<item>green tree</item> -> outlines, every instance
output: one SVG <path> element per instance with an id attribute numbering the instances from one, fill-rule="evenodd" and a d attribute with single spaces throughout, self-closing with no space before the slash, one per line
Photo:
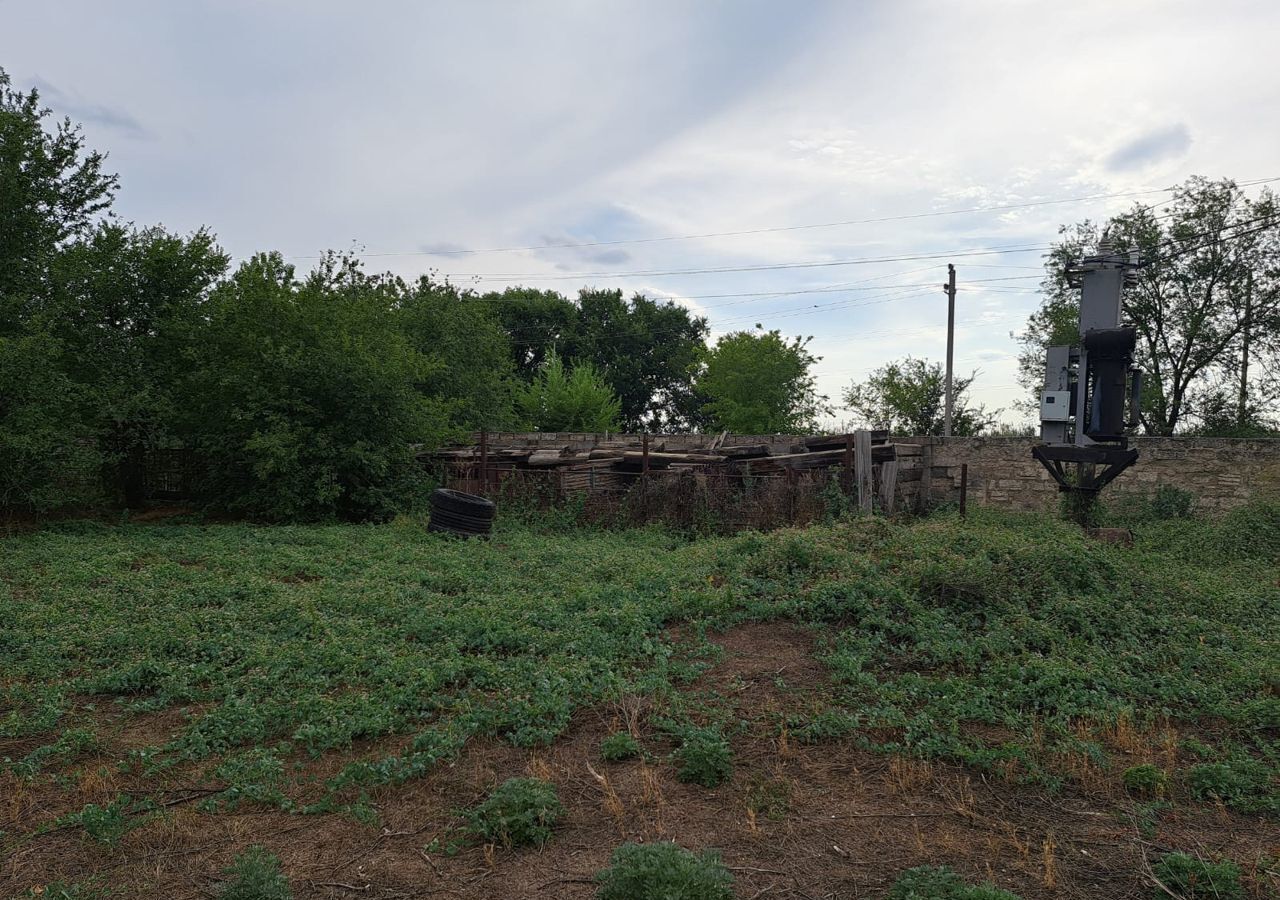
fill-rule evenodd
<path id="1" fill-rule="evenodd" d="M 826 397 L 818 394 L 811 368 L 819 359 L 806 349 L 812 338 L 784 339 L 777 330 L 765 332 L 740 331 L 721 337 L 714 348 L 705 353 L 695 387 L 704 400 L 703 409 L 713 427 L 745 434 L 803 433 L 815 431 L 819 416 L 831 411 Z"/>
<path id="2" fill-rule="evenodd" d="M 527 383 L 532 381 L 542 369 L 550 353 L 559 352 L 563 358 L 565 349 L 573 344 L 577 336 L 578 310 L 574 303 L 555 291 L 518 287 L 513 287 L 500 292 L 491 292 L 480 296 L 479 301 L 491 304 L 510 341 L 511 355 L 517 374 Z"/>
<path id="3" fill-rule="evenodd" d="M 547 432 L 599 432 L 616 430 L 620 404 L 615 394 L 590 363 L 580 363 L 568 373 L 558 354 L 551 350 L 542 369 L 521 395 L 519 409 L 533 428 Z"/>
<path id="4" fill-rule="evenodd" d="M 103 172 L 104 155 L 95 151 L 85 152 L 83 132 L 69 120 L 45 124 L 52 111 L 40 105 L 38 91 L 25 93 L 13 90 L 9 76 L 0 68 L 0 335 L 10 334 L 30 319 L 47 298 L 48 276 L 52 262 L 67 243 L 88 233 L 102 214 L 108 213 L 118 182 L 117 176 Z"/>
<path id="5" fill-rule="evenodd" d="M 104 479 L 111 497 L 136 507 L 144 501 L 143 458 L 146 448 L 174 441 L 170 426 L 175 406 L 174 387 L 187 366 L 187 344 L 198 330 L 210 289 L 225 274 L 228 258 L 203 229 L 184 239 L 158 227 L 140 230 L 106 222 L 85 239 L 69 245 L 52 264 L 52 299 L 48 327 L 62 350 L 62 367 L 80 387 L 85 403 L 84 418 L 93 431 L 105 465 Z"/>
<path id="6" fill-rule="evenodd" d="M 49 330 L 51 296 L 50 269 L 67 244 L 85 235 L 109 208 L 116 188 L 116 177 L 103 172 L 104 155 L 85 151 L 82 132 L 68 120 L 49 124 L 50 111 L 40 105 L 37 92 L 23 93 L 13 89 L 8 75 L 0 68 L 0 506 L 41 512 L 94 498 L 93 480 L 82 477 L 98 465 L 90 429 L 84 419 L 85 399 L 63 369 L 64 351 Z"/>
<path id="7" fill-rule="evenodd" d="M 517 377 L 508 338 L 493 304 L 456 290 L 452 285 L 437 283 L 424 276 L 411 286 L 402 289 L 397 305 L 401 325 L 413 348 L 436 364 L 420 384 L 421 391 L 444 404 L 450 425 L 467 430 L 516 428 L 515 398 L 524 386 Z"/>
<path id="8" fill-rule="evenodd" d="M 688 426 L 696 408 L 692 382 L 694 367 L 704 350 L 708 327 L 705 319 L 693 316 L 686 308 L 671 302 L 658 302 L 640 294 L 625 302 L 621 291 L 581 290 L 578 299 L 579 319 L 573 338 L 565 344 L 566 353 L 574 364 L 589 360 L 618 396 L 621 405 L 620 426 L 629 431 L 675 429 Z"/>
<path id="9" fill-rule="evenodd" d="M 1047 262 L 1042 304 L 1021 335 L 1020 380 L 1037 395 L 1043 378 L 1043 350 L 1049 345 L 1078 343 L 1078 289 L 1071 287 L 1070 269 L 1105 236 L 1119 252 L 1138 251 L 1146 262 L 1135 285 L 1124 291 L 1123 313 L 1138 328 L 1137 358 L 1145 377 L 1141 424 L 1151 434 L 1169 434 L 1213 409 L 1212 397 L 1234 382 L 1235 418 L 1239 424 L 1248 424 L 1250 406 L 1273 400 L 1279 386 L 1272 376 L 1280 344 L 1280 246 L 1274 226 L 1279 213 L 1274 195 L 1265 189 L 1255 201 L 1247 198 L 1235 183 L 1194 177 L 1179 187 L 1168 210 L 1159 215 L 1140 205 L 1100 226 L 1088 221 L 1063 228 Z M 1252 355 L 1253 370 L 1242 363 Z"/>
<path id="10" fill-rule="evenodd" d="M 394 312 L 398 291 L 393 279 L 365 276 L 354 261 L 329 256 L 302 282 L 278 254 L 260 254 L 245 263 L 210 296 L 207 326 L 191 346 L 196 359 L 184 388 L 184 427 L 208 463 L 204 500 L 214 507 L 269 520 L 378 519 L 414 503 L 425 489 L 424 473 L 414 457 L 414 445 L 438 443 L 448 431 L 445 408 L 418 388 L 433 374 L 432 361 L 413 348 Z"/>
<path id="11" fill-rule="evenodd" d="M 844 394 L 844 402 L 862 420 L 874 427 L 905 435 L 943 435 L 945 407 L 945 375 L 942 364 L 908 356 L 903 360 L 891 362 L 874 371 L 864 382 L 851 384 Z M 968 377 L 953 378 L 953 406 L 952 433 L 960 437 L 980 434 L 994 425 L 994 417 L 980 405 L 971 405 L 966 395 L 976 376 L 976 372 Z"/>

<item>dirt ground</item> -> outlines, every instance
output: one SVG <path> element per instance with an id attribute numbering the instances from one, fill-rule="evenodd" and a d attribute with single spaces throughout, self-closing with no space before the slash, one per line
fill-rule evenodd
<path id="1" fill-rule="evenodd" d="M 1280 857 L 1280 827 L 1207 805 L 1177 804 L 1144 833 L 1114 776 L 1097 771 L 1056 796 L 956 767 L 868 753 L 839 742 L 800 746 L 767 722 L 824 691 L 825 671 L 813 658 L 810 634 L 775 623 L 741 627 L 717 638 L 725 654 L 692 688 L 734 698 L 739 717 L 761 725 L 734 739 L 734 778 L 714 790 L 678 782 L 664 742 L 647 729 L 642 702 L 580 712 L 566 735 L 549 748 L 525 751 L 494 740 L 471 744 L 458 760 L 422 779 L 373 794 L 382 822 L 370 827 L 343 815 L 302 816 L 247 806 L 212 815 L 195 808 L 209 787 L 198 770 L 170 776 L 167 814 L 127 834 L 115 848 L 97 844 L 76 828 L 33 836 L 0 862 L 0 897 L 19 896 L 33 886 L 97 875 L 117 896 L 191 898 L 215 897 L 223 868 L 248 845 L 259 842 L 281 857 L 296 898 L 586 898 L 594 896 L 593 878 L 621 842 L 673 840 L 691 849 L 716 848 L 734 875 L 739 898 L 881 898 L 903 869 L 921 864 L 946 864 L 977 881 L 987 879 L 1026 898 L 1151 898 L 1150 864 L 1172 849 L 1237 859 L 1255 897 L 1280 896 L 1276 875 L 1249 865 L 1262 856 Z M 471 846 L 452 856 L 422 850 L 458 824 L 457 810 L 474 804 L 498 782 L 522 773 L 553 780 L 566 810 L 552 840 L 540 851 Z M 21 835 L 36 823 L 132 788 L 129 775 L 102 774 L 80 761 L 87 774 L 72 788 L 31 787 L 8 775 L 0 777 L 0 830 Z M 121 721 L 101 758 L 105 766 L 130 747 L 160 743 L 182 726 L 181 710 Z M 620 728 L 632 728 L 656 759 L 604 764 L 599 757 L 600 739 Z M 380 756 L 404 744 L 400 738 L 363 746 L 360 755 Z M 1141 742 L 1116 734 L 1116 752 L 1138 753 Z M 335 755 L 320 766 L 335 770 L 352 755 Z M 0 746 L 0 756 L 15 756 L 18 748 Z"/>

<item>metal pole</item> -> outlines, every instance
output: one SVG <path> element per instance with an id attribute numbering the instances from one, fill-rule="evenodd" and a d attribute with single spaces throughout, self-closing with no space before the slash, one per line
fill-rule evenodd
<path id="1" fill-rule="evenodd" d="M 482 429 L 480 433 L 480 490 L 477 492 L 483 495 L 487 492 L 488 482 L 488 438 L 487 429 Z"/>
<path id="2" fill-rule="evenodd" d="M 944 436 L 949 438 L 952 434 L 953 406 L 954 401 L 953 392 L 953 366 L 956 282 L 955 269 L 954 264 L 948 264 L 948 282 L 944 289 L 948 297 L 947 347 L 946 354 Z"/>

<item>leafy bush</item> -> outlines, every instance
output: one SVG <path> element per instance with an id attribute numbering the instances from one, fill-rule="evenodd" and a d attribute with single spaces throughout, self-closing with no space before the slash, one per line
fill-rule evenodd
<path id="1" fill-rule="evenodd" d="M 553 784 L 536 778 L 511 778 L 492 792 L 488 798 L 465 814 L 469 830 L 472 835 L 488 843 L 499 843 L 508 848 L 527 845 L 540 846 L 550 839 L 554 825 L 564 812 Z"/>
<path id="2" fill-rule="evenodd" d="M 1249 757 L 1236 757 L 1224 762 L 1199 764 L 1191 768 L 1188 777 L 1192 795 L 1199 800 L 1217 800 L 1231 807 L 1244 812 L 1280 812 L 1280 798 L 1271 787 L 1272 774 L 1266 765 Z"/>
<path id="3" fill-rule="evenodd" d="M 1021 900 L 1018 896 L 989 884 L 975 886 L 968 883 L 948 867 L 923 866 L 906 870 L 894 884 L 887 895 L 885 900 Z"/>
<path id="4" fill-rule="evenodd" d="M 1163 795 L 1168 781 L 1166 773 L 1158 767 L 1152 764 L 1142 764 L 1127 769 L 1122 776 L 1123 784 L 1129 793 L 1140 796 L 1154 797 Z"/>
<path id="5" fill-rule="evenodd" d="M 719 731 L 713 728 L 688 728 L 682 736 L 682 743 L 676 755 L 681 764 L 677 777 L 682 781 L 698 784 L 704 787 L 714 787 L 728 780 L 732 774 L 732 753 L 727 741 Z"/>
<path id="6" fill-rule="evenodd" d="M 600 753 L 603 759 L 607 761 L 619 761 L 634 758 L 641 754 L 641 747 L 634 737 L 626 732 L 617 732 L 609 735 L 601 741 Z"/>
<path id="7" fill-rule="evenodd" d="M 626 843 L 616 849 L 611 857 L 610 867 L 596 875 L 600 884 L 598 900 L 732 900 L 732 875 L 723 865 L 715 852 L 709 850 L 696 854 L 673 843 L 647 844 Z"/>
<path id="8" fill-rule="evenodd" d="M 186 401 L 178 425 L 199 450 L 207 469 L 200 481 L 204 503 L 264 520 L 383 519 L 420 501 L 428 486 L 412 447 L 439 441 L 448 429 L 444 405 L 415 387 L 433 371 L 434 362 L 411 346 L 395 316 L 398 284 L 364 275 L 353 261 L 328 258 L 302 283 L 278 254 L 254 256 L 212 294 L 196 351 L 199 358 L 181 391 Z"/>
<path id="9" fill-rule="evenodd" d="M 1169 853 L 1152 870 L 1160 882 L 1177 896 L 1189 900 L 1244 900 L 1245 894 L 1240 881 L 1240 869 L 1228 859 L 1213 863 L 1182 853 Z M 1152 896 L 1163 898 L 1169 895 L 1158 887 Z"/>
<path id="10" fill-rule="evenodd" d="M 261 846 L 255 844 L 238 856 L 224 872 L 229 878 L 216 896 L 221 900 L 292 900 L 292 895 L 287 878 L 282 873 L 279 858 Z"/>
<path id="11" fill-rule="evenodd" d="M 1172 485 L 1160 485 L 1147 501 L 1148 512 L 1151 518 L 1159 520 L 1182 519 L 1190 517 L 1193 511 L 1195 503 L 1195 496 L 1191 492 Z"/>

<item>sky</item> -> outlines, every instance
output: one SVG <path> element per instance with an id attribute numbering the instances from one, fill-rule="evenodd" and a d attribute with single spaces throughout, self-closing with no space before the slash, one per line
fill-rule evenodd
<path id="1" fill-rule="evenodd" d="M 1090 2 L 891 0 L 593 0 L 369 0 L 183 0 L 0 0 L 0 63 L 21 90 L 36 86 L 53 111 L 76 120 L 122 181 L 115 211 L 127 220 L 184 232 L 207 226 L 235 259 L 275 249 L 306 270 L 325 249 L 359 252 L 372 270 L 438 277 L 482 292 L 519 284 L 575 293 L 588 285 L 672 299 L 707 317 L 714 336 L 757 326 L 812 338 L 819 387 L 837 407 L 828 425 L 848 418 L 838 399 L 849 383 L 904 355 L 945 359 L 947 262 L 957 266 L 956 370 L 975 377 L 973 398 L 1018 424 L 1015 335 L 1036 307 L 1041 256 L 1061 225 L 1168 199 L 1166 189 L 1194 174 L 1248 181 L 1280 177 L 1280 84 L 1274 55 L 1280 5 L 1264 0 Z"/>

